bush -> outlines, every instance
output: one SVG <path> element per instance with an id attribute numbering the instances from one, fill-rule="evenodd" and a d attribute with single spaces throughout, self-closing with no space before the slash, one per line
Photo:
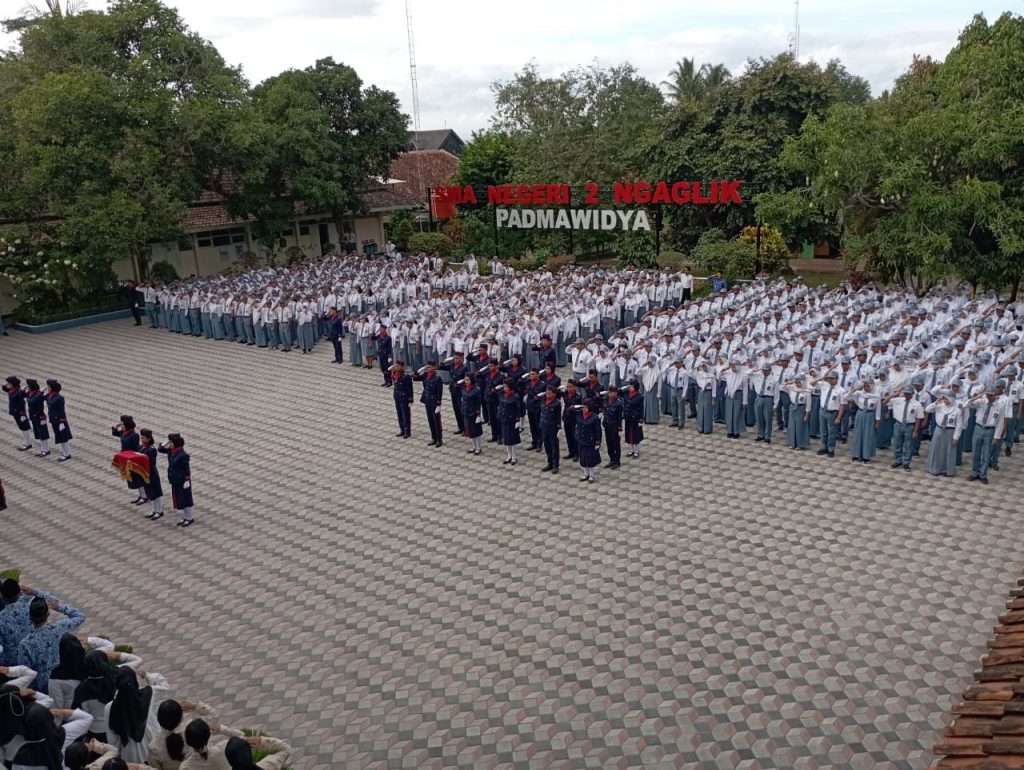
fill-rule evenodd
<path id="1" fill-rule="evenodd" d="M 438 255 L 445 258 L 451 256 L 452 252 L 452 244 L 449 238 L 443 233 L 416 233 L 409 240 L 409 253 L 414 254 L 424 252 L 430 255 Z"/>
<path id="2" fill-rule="evenodd" d="M 662 252 L 657 258 L 657 264 L 659 268 L 668 269 L 674 272 L 680 272 L 682 267 L 690 264 L 692 260 L 686 255 L 680 252 L 671 250 Z"/>
<path id="3" fill-rule="evenodd" d="M 752 278 L 755 271 L 755 249 L 753 245 L 741 240 L 732 241 L 717 241 L 697 244 L 695 256 L 700 267 L 707 275 L 718 272 L 740 278 Z"/>
<path id="4" fill-rule="evenodd" d="M 573 265 L 575 262 L 575 255 L 571 254 L 562 254 L 560 255 L 552 256 L 548 258 L 545 265 L 546 269 L 553 273 L 556 273 L 563 268 Z"/>
<path id="5" fill-rule="evenodd" d="M 31 325 L 39 325 L 120 310 L 127 308 L 127 299 L 122 292 L 107 292 L 79 298 L 61 303 L 55 302 L 51 304 L 43 303 L 24 304 L 14 312 L 17 321 Z"/>
<path id="6" fill-rule="evenodd" d="M 656 265 L 655 250 L 655 241 L 653 235 L 647 231 L 637 231 L 635 232 L 625 232 L 619 235 L 616 240 L 616 251 L 621 265 L 642 268 L 651 268 Z"/>
<path id="7" fill-rule="evenodd" d="M 158 284 L 168 284 L 179 280 L 179 276 L 175 267 L 168 262 L 162 260 L 153 263 L 150 267 L 149 276 L 151 281 Z"/>
<path id="8" fill-rule="evenodd" d="M 404 253 L 409 247 L 409 241 L 415 235 L 414 219 L 412 213 L 407 210 L 398 210 L 391 215 L 389 226 L 389 234 L 390 238 L 400 252 Z"/>
<path id="9" fill-rule="evenodd" d="M 337 253 L 337 245 L 329 242 L 322 245 L 321 251 L 324 255 L 333 253 Z"/>
<path id="10" fill-rule="evenodd" d="M 781 233 L 773 227 L 761 225 L 761 244 L 760 255 L 762 270 L 769 273 L 775 273 L 787 266 L 792 254 Z M 739 239 L 754 246 L 756 256 L 757 226 L 747 226 L 742 232 Z"/>

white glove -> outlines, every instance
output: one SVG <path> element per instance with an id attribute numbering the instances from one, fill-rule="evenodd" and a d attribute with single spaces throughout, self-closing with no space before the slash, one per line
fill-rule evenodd
<path id="1" fill-rule="evenodd" d="M 435 409 L 435 414 L 440 414 L 441 408 L 440 410 L 440 406 L 437 406 Z"/>
<path id="2" fill-rule="evenodd" d="M 483 423 L 483 419 L 482 416 L 477 416 L 476 421 L 477 424 L 481 424 Z"/>
<path id="3" fill-rule="evenodd" d="M 184 482 L 183 487 L 185 489 L 189 489 L 191 485 L 189 480 L 188 482 L 188 480 Z"/>

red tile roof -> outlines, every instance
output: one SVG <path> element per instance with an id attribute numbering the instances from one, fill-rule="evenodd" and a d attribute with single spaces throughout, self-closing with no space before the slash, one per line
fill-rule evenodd
<path id="1" fill-rule="evenodd" d="M 448 184 L 459 168 L 459 158 L 444 150 L 421 150 L 404 153 L 392 161 L 390 171 L 390 178 L 406 182 L 396 187 L 415 198 L 421 206 L 426 206 L 427 188 Z"/>
<path id="2" fill-rule="evenodd" d="M 187 231 L 199 231 L 234 226 L 242 223 L 247 220 L 232 218 L 222 206 L 215 203 L 198 203 L 189 207 L 181 221 L 181 226 Z"/>
<path id="3" fill-rule="evenodd" d="M 982 668 L 973 675 L 977 684 L 964 691 L 963 701 L 953 707 L 954 722 L 943 731 L 943 737 L 932 749 L 941 757 L 930 770 L 1021 770 L 1024 766 L 1024 578 L 1019 578 L 1007 604 L 1008 611 L 999 617 L 1000 625 L 994 628 L 994 637 L 987 642 L 989 652 L 982 660 Z"/>

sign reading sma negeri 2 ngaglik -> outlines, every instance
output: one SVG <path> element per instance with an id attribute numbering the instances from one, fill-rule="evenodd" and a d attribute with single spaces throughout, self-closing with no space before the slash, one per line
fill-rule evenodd
<path id="1" fill-rule="evenodd" d="M 519 229 L 624 230 L 651 230 L 650 218 L 643 205 L 742 205 L 741 180 L 716 180 L 708 182 L 692 181 L 664 182 L 617 182 L 612 185 L 611 201 L 617 208 L 602 208 L 601 187 L 596 183 L 585 183 L 580 194 L 574 195 L 569 184 L 491 185 L 479 194 L 474 186 L 443 186 L 433 190 L 432 201 L 435 217 L 446 218 L 453 216 L 457 205 L 490 205 L 495 207 L 495 222 L 497 227 Z M 574 199 L 579 205 L 573 208 Z M 622 208 L 631 205 L 639 208 Z"/>

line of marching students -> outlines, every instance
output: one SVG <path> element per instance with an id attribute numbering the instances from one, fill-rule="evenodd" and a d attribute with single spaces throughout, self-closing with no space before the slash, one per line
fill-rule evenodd
<path id="1" fill-rule="evenodd" d="M 517 466 L 520 447 L 528 441 L 527 451 L 543 452 L 547 461 L 541 472 L 559 474 L 562 459 L 578 462 L 581 482 L 595 483 L 601 459 L 602 442 L 609 458 L 604 467 L 613 470 L 621 467 L 623 439 L 629 448 L 627 457 L 640 458 L 646 399 L 638 379 L 632 379 L 624 388 L 603 385 L 594 369 L 583 379 L 567 379 L 564 383 L 556 372 L 555 352 L 547 336 L 537 348 L 543 366 L 526 369 L 517 355 L 503 362 L 489 356 L 486 344 L 468 357 L 459 352 L 439 365 L 433 360 L 412 374 L 400 359 L 386 369 L 384 385 L 392 388 L 399 426 L 398 438 L 410 438 L 415 381 L 423 384 L 420 399 L 426 413 L 431 439 L 428 445 L 437 448 L 443 447 L 442 406 L 444 389 L 448 390 L 457 427 L 453 434 L 467 438 L 469 454 L 482 455 L 485 443 L 496 443 L 505 449 L 504 465 Z M 563 455 L 560 434 L 564 435 L 565 451 Z"/>

